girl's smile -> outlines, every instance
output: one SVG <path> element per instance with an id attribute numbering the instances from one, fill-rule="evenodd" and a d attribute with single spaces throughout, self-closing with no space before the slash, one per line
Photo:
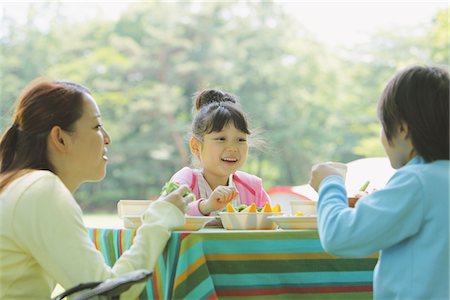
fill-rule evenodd
<path id="1" fill-rule="evenodd" d="M 202 142 L 195 138 L 191 139 L 191 147 L 193 154 L 197 156 L 201 163 L 204 176 L 213 189 L 217 185 L 224 185 L 227 183 L 229 176 L 238 170 L 245 163 L 248 153 L 248 149 L 247 134 L 237 129 L 232 122 L 224 126 L 222 131 L 205 134 Z"/>

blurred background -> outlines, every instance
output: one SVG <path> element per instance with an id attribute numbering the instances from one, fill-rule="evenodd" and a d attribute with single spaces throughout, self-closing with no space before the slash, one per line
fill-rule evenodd
<path id="1" fill-rule="evenodd" d="M 38 76 L 72 80 L 88 86 L 100 106 L 104 124 L 114 140 L 109 147 L 108 174 L 102 182 L 85 184 L 76 192 L 76 198 L 86 212 L 115 212 L 118 199 L 149 199 L 158 195 L 163 185 L 178 169 L 190 164 L 187 136 L 192 118 L 192 96 L 198 90 L 215 87 L 236 94 L 250 118 L 252 128 L 261 129 L 266 148 L 251 150 L 244 170 L 262 177 L 266 189 L 279 185 L 299 185 L 307 183 L 311 166 L 320 161 L 336 161 L 347 162 L 366 157 L 385 156 L 379 141 L 379 127 L 376 114 L 376 104 L 383 87 L 396 71 L 412 64 L 449 64 L 448 2 L 360 2 L 204 1 L 91 2 L 81 3 L 59 1 L 55 2 L 0 3 L 0 132 L 10 125 L 14 101 L 28 82 Z"/>

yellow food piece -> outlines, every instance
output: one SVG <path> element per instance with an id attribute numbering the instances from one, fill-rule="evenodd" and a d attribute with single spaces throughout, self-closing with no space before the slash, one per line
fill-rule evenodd
<path id="1" fill-rule="evenodd" d="M 244 212 L 255 212 L 255 213 L 257 212 L 256 208 L 256 204 L 254 203 L 252 203 L 252 204 L 243 210 L 241 211 Z"/>
<path id="2" fill-rule="evenodd" d="M 279 204 L 277 204 L 272 207 L 272 212 L 281 212 L 281 208 Z"/>
<path id="3" fill-rule="evenodd" d="M 228 203 L 226 207 L 226 211 L 229 212 L 236 212 L 236 211 L 232 205 L 231 203 Z"/>
<path id="4" fill-rule="evenodd" d="M 302 212 L 299 212 L 295 213 L 295 216 L 304 216 L 304 213 Z"/>
<path id="5" fill-rule="evenodd" d="M 261 211 L 262 212 L 272 212 L 272 209 L 269 203 L 267 201 Z"/>

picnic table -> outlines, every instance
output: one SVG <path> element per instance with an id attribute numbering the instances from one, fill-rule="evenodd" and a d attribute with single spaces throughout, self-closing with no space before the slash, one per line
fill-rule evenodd
<path id="1" fill-rule="evenodd" d="M 357 257 L 349 258 L 335 257 L 325 252 L 321 246 L 317 230 L 243 230 L 236 231 L 206 228 L 198 231 L 174 231 L 163 253 L 157 261 L 152 279 L 148 283 L 140 298 L 147 299 L 199 299 L 264 298 L 341 299 L 372 299 L 372 286 L 373 270 L 377 261 L 377 254 L 366 257 Z M 136 231 L 128 229 L 89 228 L 89 233 L 96 246 L 103 254 L 107 263 L 112 266 L 118 258 L 132 243 Z"/>

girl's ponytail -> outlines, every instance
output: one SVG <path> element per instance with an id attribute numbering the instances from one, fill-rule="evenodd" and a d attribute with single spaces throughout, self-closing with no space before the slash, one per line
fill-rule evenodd
<path id="1" fill-rule="evenodd" d="M 14 160 L 17 144 L 19 132 L 19 126 L 14 123 L 4 134 L 0 142 L 0 173 L 8 172 Z"/>

